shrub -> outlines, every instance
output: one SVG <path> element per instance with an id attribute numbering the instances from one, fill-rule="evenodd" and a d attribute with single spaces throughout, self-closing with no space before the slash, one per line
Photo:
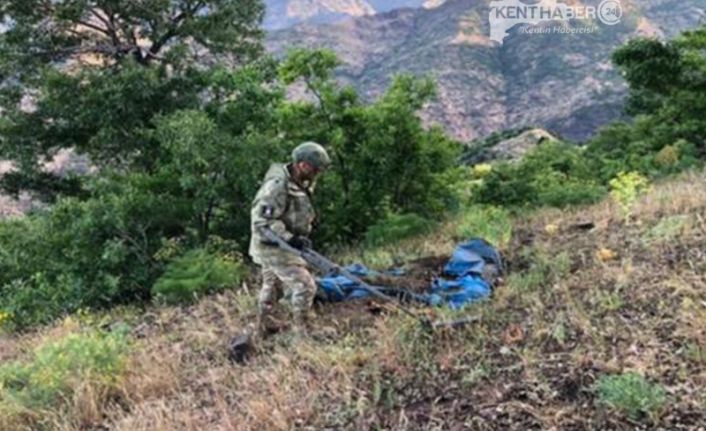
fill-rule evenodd
<path id="1" fill-rule="evenodd" d="M 172 304 L 190 302 L 206 294 L 239 284 L 245 274 L 245 270 L 241 263 L 236 261 L 227 259 L 203 249 L 197 249 L 188 252 L 168 265 L 164 273 L 157 281 L 152 288 L 152 295 L 157 300 Z"/>
<path id="2" fill-rule="evenodd" d="M 555 171 L 550 171 L 539 175 L 535 178 L 532 184 L 536 192 L 536 200 L 538 205 L 556 207 L 562 208 L 568 206 L 594 203 L 600 200 L 605 194 L 605 189 L 592 181 L 576 178 L 559 173 Z"/>
<path id="3" fill-rule="evenodd" d="M 162 271 L 164 264 L 154 259 L 154 255 L 162 245 L 163 238 L 183 233 L 184 219 L 188 214 L 181 200 L 162 194 L 156 186 L 143 184 L 156 180 L 134 176 L 119 185 L 111 181 L 99 185 L 98 196 L 82 201 L 73 198 L 60 200 L 50 212 L 33 215 L 22 220 L 0 225 L 0 308 L 12 314 L 12 324 L 18 328 L 47 322 L 83 307 L 102 307 L 148 298 L 150 287 Z"/>
<path id="4" fill-rule="evenodd" d="M 477 237 L 482 238 L 495 245 L 501 247 L 509 242 L 512 232 L 512 222 L 509 212 L 505 209 L 497 207 L 487 206 L 472 206 L 465 210 L 460 219 L 457 229 L 456 235 L 464 239 L 468 239 Z"/>
<path id="5" fill-rule="evenodd" d="M 89 385 L 96 389 L 94 393 L 104 398 L 96 402 L 107 401 L 109 391 L 116 388 L 125 369 L 129 344 L 125 331 L 107 332 L 95 330 L 87 330 L 83 332 L 74 332 L 55 341 L 47 342 L 39 346 L 28 360 L 9 363 L 0 366 L 0 425 L 11 427 L 22 422 L 41 422 L 48 409 L 58 410 L 67 406 L 76 391 Z"/>
<path id="6" fill-rule="evenodd" d="M 623 213 L 626 217 L 630 214 L 632 207 L 638 198 L 649 189 L 649 180 L 638 172 L 620 172 L 618 176 L 610 181 L 611 191 L 611 196 L 619 205 Z"/>
<path id="7" fill-rule="evenodd" d="M 606 190 L 593 179 L 594 175 L 589 166 L 583 150 L 573 145 L 555 141 L 549 141 L 541 144 L 527 154 L 524 159 L 516 163 L 500 163 L 485 176 L 482 185 L 474 197 L 475 202 L 486 204 L 508 206 L 548 206 L 561 207 L 572 205 L 594 203 L 604 196 Z"/>
<path id="8" fill-rule="evenodd" d="M 428 233 L 433 229 L 433 223 L 415 214 L 390 214 L 388 217 L 370 227 L 367 231 L 365 237 L 365 243 L 369 246 L 378 246 L 396 242 L 411 237 Z"/>
<path id="9" fill-rule="evenodd" d="M 492 165 L 485 163 L 474 165 L 472 170 L 475 177 L 478 178 L 482 178 L 486 176 L 492 172 Z"/>
<path id="10" fill-rule="evenodd" d="M 10 313 L 9 312 L 0 310 L 0 329 L 2 329 L 12 317 Z"/>
<path id="11" fill-rule="evenodd" d="M 659 167 L 664 168 L 671 168 L 677 165 L 680 159 L 679 150 L 673 145 L 667 145 L 655 155 L 655 162 Z"/>
<path id="12" fill-rule="evenodd" d="M 634 372 L 631 372 L 620 375 L 614 376 L 603 376 L 597 381 L 596 388 L 600 402 L 625 414 L 634 419 L 638 419 L 641 415 L 646 414 L 650 416 L 656 415 L 666 402 L 666 396 L 664 391 L 659 385 L 650 383 L 642 376 Z"/>

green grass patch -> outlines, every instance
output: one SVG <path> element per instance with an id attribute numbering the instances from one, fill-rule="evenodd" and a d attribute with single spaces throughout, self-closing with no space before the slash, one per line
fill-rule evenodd
<path id="1" fill-rule="evenodd" d="M 201 249 L 193 250 L 178 258 L 168 265 L 165 272 L 157 281 L 152 288 L 152 295 L 156 300 L 170 304 L 189 303 L 207 294 L 221 290 L 225 288 L 239 285 L 246 273 L 244 266 L 238 261 L 230 260 L 217 254 Z"/>
<path id="2" fill-rule="evenodd" d="M 374 247 L 398 242 L 405 239 L 430 233 L 434 227 L 434 223 L 416 214 L 390 214 L 383 220 L 369 227 L 365 235 L 365 243 L 367 246 Z"/>
<path id="3" fill-rule="evenodd" d="M 656 417 L 667 401 L 665 391 L 661 386 L 649 382 L 642 376 L 632 371 L 621 375 L 609 376 L 601 376 L 596 385 L 596 390 L 601 403 L 621 412 L 633 419 L 638 420 L 644 415 L 651 417 Z"/>
<path id="4" fill-rule="evenodd" d="M 498 247 L 503 247 L 509 242 L 512 232 L 512 222 L 510 214 L 506 209 L 492 206 L 471 206 L 464 211 L 460 218 L 456 234 L 460 237 L 465 239 L 474 238 L 482 238 L 494 245 Z"/>
<path id="5" fill-rule="evenodd" d="M 566 252 L 559 253 L 558 255 L 550 257 L 540 250 L 535 249 L 531 249 L 526 252 L 531 262 L 530 266 L 526 271 L 511 273 L 508 278 L 508 284 L 509 288 L 517 292 L 522 293 L 534 292 L 554 282 L 562 280 L 569 272 L 570 268 L 570 259 Z"/>
<path id="6" fill-rule="evenodd" d="M 71 401 L 73 393 L 81 386 L 88 384 L 93 385 L 100 392 L 116 387 L 125 370 L 129 343 L 125 331 L 106 332 L 97 330 L 87 330 L 82 332 L 72 333 L 57 340 L 40 345 L 28 359 L 0 365 L 0 425 L 5 421 L 12 423 L 12 418 L 26 416 L 41 421 L 42 412 L 61 409 L 62 405 Z"/>
<path id="7" fill-rule="evenodd" d="M 643 238 L 646 243 L 650 244 L 658 242 L 667 241 L 674 239 L 686 232 L 691 223 L 691 219 L 689 215 L 676 215 L 674 216 L 666 217 L 648 231 Z"/>

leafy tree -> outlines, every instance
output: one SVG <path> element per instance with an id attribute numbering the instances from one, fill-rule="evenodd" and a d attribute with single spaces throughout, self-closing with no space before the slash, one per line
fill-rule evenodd
<path id="1" fill-rule="evenodd" d="M 594 160 L 594 165 L 599 169 L 603 182 L 608 180 L 624 170 L 634 170 L 651 174 L 674 172 L 694 165 L 697 159 L 706 158 L 706 49 L 706 26 L 697 30 L 686 32 L 674 40 L 662 41 L 655 39 L 636 39 L 629 42 L 614 53 L 613 60 L 623 73 L 630 86 L 628 112 L 636 116 L 631 124 L 615 124 L 603 130 L 589 142 L 589 154 Z M 656 156 L 667 147 L 671 147 L 673 162 L 665 164 L 664 159 Z"/>
<path id="2" fill-rule="evenodd" d="M 149 287 L 163 270 L 163 263 L 155 258 L 166 238 L 181 237 L 184 232 L 183 220 L 189 209 L 188 202 L 169 192 L 172 184 L 169 178 L 139 174 L 120 176 L 120 182 L 105 178 L 96 179 L 89 184 L 91 198 L 81 201 L 74 198 L 62 198 L 49 212 L 32 215 L 21 220 L 0 224 L 0 307 L 11 314 L 14 324 L 20 326 L 48 322 L 64 313 L 83 307 L 98 307 L 148 298 Z"/>
<path id="3" fill-rule="evenodd" d="M 252 64 L 235 73 L 226 72 L 214 73 L 212 91 L 219 96 L 205 107 L 205 111 L 181 110 L 156 119 L 154 137 L 164 152 L 156 171 L 172 180 L 175 184 L 174 193 L 187 199 L 191 207 L 190 215 L 186 221 L 193 229 L 196 242 L 202 243 L 212 234 L 237 240 L 246 245 L 249 234 L 249 218 L 250 204 L 261 179 L 261 174 L 272 160 L 284 159 L 286 155 L 282 142 L 275 134 L 275 108 L 281 101 L 284 94 L 275 87 L 267 88 L 268 71 L 273 64 Z"/>
<path id="4" fill-rule="evenodd" d="M 76 191 L 76 187 L 54 187 L 40 168 L 42 160 L 50 158 L 61 148 L 70 148 L 89 155 L 92 162 L 100 167 L 154 171 L 163 152 L 152 131 L 155 117 L 182 109 L 199 109 L 213 97 L 209 92 L 211 72 L 202 65 L 242 65 L 261 54 L 261 31 L 259 27 L 264 9 L 261 0 L 7 0 L 0 5 L 0 15 L 9 28 L 0 35 L 0 105 L 5 119 L 0 123 L 0 156 L 16 161 L 20 171 L 4 180 L 7 190 L 17 193 L 21 188 L 42 188 L 49 196 L 64 191 Z"/>
<path id="5" fill-rule="evenodd" d="M 285 103 L 280 110 L 280 130 L 287 141 L 315 140 L 323 143 L 332 154 L 334 166 L 324 178 L 316 198 L 324 204 L 320 237 L 325 240 L 348 240 L 360 238 L 369 227 L 392 213 L 414 213 L 428 217 L 437 216 L 446 209 L 452 196 L 451 185 L 443 181 L 443 173 L 454 165 L 460 150 L 460 145 L 446 137 L 439 128 L 425 129 L 416 113 L 436 94 L 434 84 L 428 79 L 420 79 L 409 76 L 396 76 L 385 94 L 373 103 L 367 105 L 359 99 L 354 89 L 338 85 L 332 78 L 332 71 L 339 62 L 333 53 L 323 50 L 316 51 L 294 50 L 280 68 L 280 77 L 285 85 L 301 81 L 315 101 Z"/>

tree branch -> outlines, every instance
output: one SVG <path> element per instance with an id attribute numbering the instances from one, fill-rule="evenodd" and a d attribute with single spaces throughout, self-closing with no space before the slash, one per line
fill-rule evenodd
<path id="1" fill-rule="evenodd" d="M 109 21 L 108 19 L 98 12 L 98 9 L 94 8 L 89 8 L 90 12 L 99 20 L 104 24 L 105 24 L 108 29 L 114 32 L 116 30 L 115 29 Z"/>
<path id="2" fill-rule="evenodd" d="M 110 30 L 96 25 L 87 21 L 82 20 L 78 19 L 76 23 L 85 27 L 92 29 L 101 33 L 111 38 L 111 34 Z"/>
<path id="3" fill-rule="evenodd" d="M 124 54 L 129 52 L 138 47 L 130 44 L 121 44 L 117 46 L 110 44 L 96 44 L 98 45 L 88 46 L 80 45 L 71 47 L 57 48 L 59 49 L 37 51 L 29 53 L 29 55 L 69 55 L 94 53 L 98 54 L 111 55 Z"/>
<path id="4" fill-rule="evenodd" d="M 177 35 L 177 31 L 180 25 L 189 15 L 187 12 L 183 11 L 171 19 L 171 25 L 162 36 L 155 40 L 150 48 L 147 52 L 145 59 L 148 63 L 149 62 L 148 58 L 157 56 L 157 55 L 161 50 L 173 37 Z"/>
<path id="5" fill-rule="evenodd" d="M 107 10 L 101 10 L 99 14 L 99 9 L 93 8 L 88 9 L 92 14 L 94 16 L 106 26 L 105 34 L 110 38 L 113 45 L 117 47 L 120 45 L 120 39 L 115 28 L 114 17 L 113 13 Z M 102 13 L 106 14 L 105 18 Z"/>

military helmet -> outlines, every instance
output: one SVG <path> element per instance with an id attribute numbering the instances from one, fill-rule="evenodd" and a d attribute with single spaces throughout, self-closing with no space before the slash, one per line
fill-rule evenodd
<path id="1" fill-rule="evenodd" d="M 331 162 L 330 158 L 327 152 L 320 144 L 313 142 L 305 142 L 294 149 L 292 153 L 292 159 L 296 162 L 306 161 L 319 170 L 325 170 L 330 166 Z"/>

